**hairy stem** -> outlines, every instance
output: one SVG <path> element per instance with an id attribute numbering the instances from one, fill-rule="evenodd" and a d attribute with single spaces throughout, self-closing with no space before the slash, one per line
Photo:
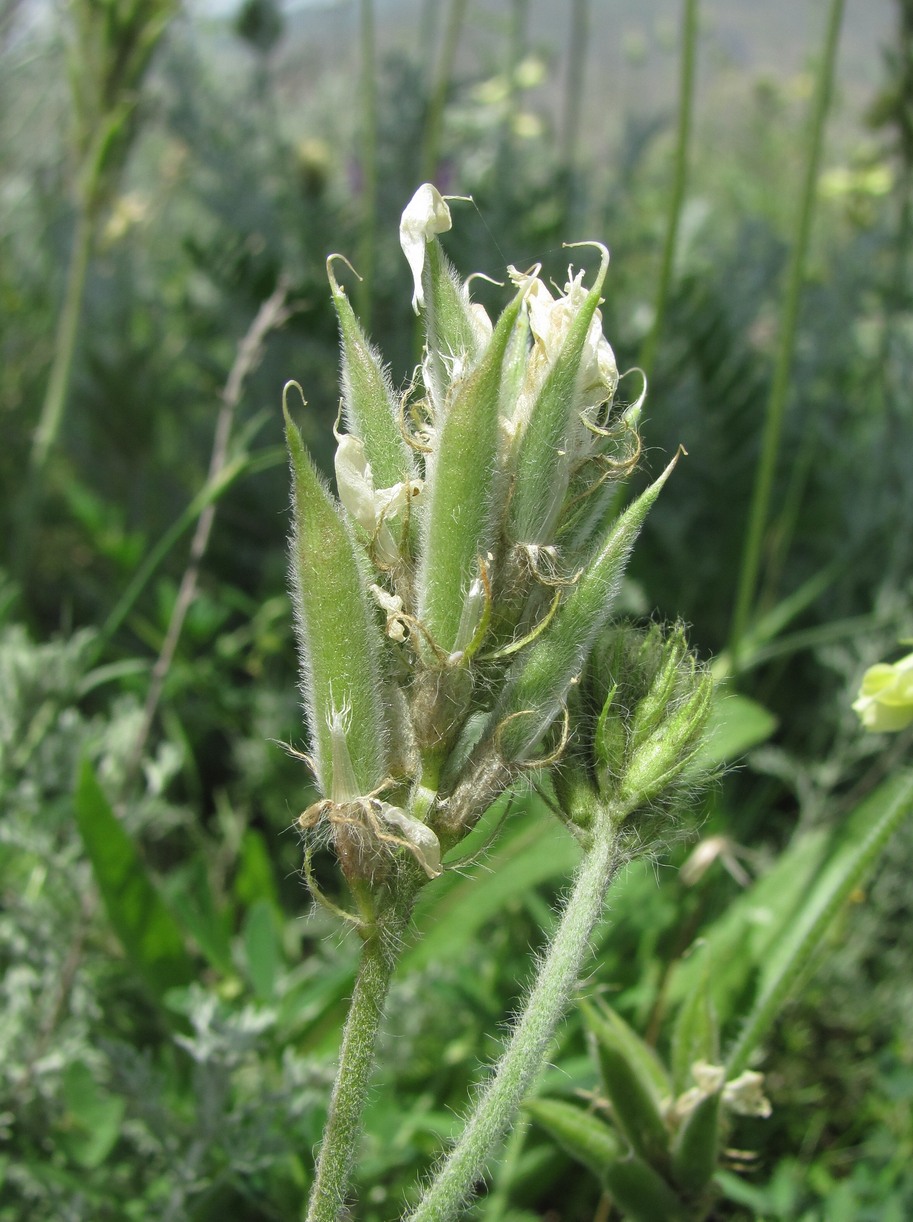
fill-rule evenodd
<path id="1" fill-rule="evenodd" d="M 507 1047 L 480 1096 L 455 1147 L 447 1157 L 410 1217 L 408 1222 L 448 1222 L 461 1216 L 461 1211 L 485 1171 L 487 1160 L 504 1136 L 521 1101 L 537 1077 L 554 1032 L 577 985 L 579 974 L 589 950 L 591 934 L 602 913 L 605 893 L 622 859 L 611 826 L 609 810 L 602 814 L 602 824 L 583 859 L 557 929 Z"/>
<path id="2" fill-rule="evenodd" d="M 376 1042 L 386 997 L 412 907 L 415 891 L 414 887 L 404 889 L 366 938 L 344 1031 L 336 1078 L 308 1205 L 307 1222 L 337 1222 L 346 1197 L 362 1127 L 362 1116 L 367 1099 L 374 1063 Z"/>

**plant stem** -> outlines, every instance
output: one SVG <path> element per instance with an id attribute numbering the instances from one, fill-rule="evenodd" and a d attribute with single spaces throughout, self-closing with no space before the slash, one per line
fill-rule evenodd
<path id="1" fill-rule="evenodd" d="M 309 1201 L 306 1222 L 337 1222 L 346 1197 L 362 1127 L 362 1114 L 367 1100 L 379 1027 L 386 997 L 412 907 L 416 888 L 408 885 L 403 887 L 389 908 L 367 934 L 343 1035 L 338 1067 Z"/>
<path id="2" fill-rule="evenodd" d="M 537 1076 L 556 1027 L 576 987 L 583 963 L 589 951 L 591 934 L 603 911 L 605 894 L 621 860 L 610 819 L 611 811 L 605 811 L 593 842 L 583 858 L 559 924 L 508 1045 L 477 1102 L 461 1136 L 409 1218 L 409 1222 L 448 1222 L 461 1216 L 461 1211 L 484 1172 L 487 1160 L 506 1132 L 520 1103 Z"/>
<path id="3" fill-rule="evenodd" d="M 451 0 L 446 29 L 434 81 L 428 103 L 428 110 L 422 144 L 421 165 L 421 181 L 433 182 L 439 159 L 444 110 L 454 66 L 459 40 L 468 0 Z"/>
<path id="4" fill-rule="evenodd" d="M 679 85 L 678 118 L 673 180 L 670 198 L 669 216 L 654 310 L 653 324 L 644 342 L 639 363 L 648 381 L 652 373 L 657 349 L 667 308 L 687 179 L 688 155 L 691 133 L 698 20 L 698 0 L 685 0 L 682 24 L 682 49 Z"/>
<path id="5" fill-rule="evenodd" d="M 21 578 L 29 559 L 32 533 L 42 497 L 42 483 L 49 456 L 58 438 L 69 393 L 75 352 L 91 254 L 95 239 L 96 213 L 86 196 L 91 193 L 82 193 L 77 208 L 75 228 L 68 266 L 64 302 L 58 319 L 51 370 L 39 420 L 30 451 L 28 480 L 19 515 L 13 549 L 13 572 Z"/>
<path id="6" fill-rule="evenodd" d="M 783 318 L 770 393 L 765 416 L 762 444 L 750 510 L 729 644 L 734 668 L 738 672 L 740 647 L 748 625 L 757 588 L 764 542 L 798 329 L 798 317 L 816 198 L 818 173 L 843 10 L 844 0 L 831 0 L 823 52 L 817 75 L 803 186 L 788 272 Z"/>
<path id="7" fill-rule="evenodd" d="M 375 258 L 377 202 L 377 106 L 375 26 L 373 0 L 360 0 L 361 87 L 362 209 L 358 261 L 360 279 L 358 283 L 358 312 L 365 330 L 370 331 Z"/>

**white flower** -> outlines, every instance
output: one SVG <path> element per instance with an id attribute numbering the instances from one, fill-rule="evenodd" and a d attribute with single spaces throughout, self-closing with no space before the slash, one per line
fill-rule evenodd
<path id="1" fill-rule="evenodd" d="M 533 346 L 528 358 L 524 383 L 519 396 L 513 426 L 515 431 L 522 431 L 544 382 L 558 359 L 573 322 L 586 300 L 587 290 L 583 284 L 583 269 L 576 274 L 569 268 L 564 294 L 556 298 L 538 275 L 538 267 L 530 273 L 521 273 L 511 266 L 508 270 L 512 282 L 525 292 L 525 300 Z M 597 309 L 590 324 L 579 366 L 576 409 L 579 415 L 591 417 L 600 406 L 613 398 L 618 384 L 618 372 L 613 350 L 603 335 L 601 312 Z M 591 433 L 582 429 L 577 440 L 584 452 L 592 447 Z"/>
<path id="2" fill-rule="evenodd" d="M 371 467 L 367 460 L 363 443 L 356 436 L 345 434 L 339 437 L 335 461 L 335 470 L 339 499 L 351 516 L 371 537 L 375 545 L 377 558 L 381 564 L 392 565 L 399 559 L 399 549 L 387 521 L 401 514 L 422 491 L 422 480 L 403 481 L 384 489 L 375 489 Z"/>
<path id="3" fill-rule="evenodd" d="M 722 1096 L 723 1103 L 736 1114 L 766 1118 L 771 1115 L 772 1109 L 770 1102 L 763 1094 L 763 1074 L 753 1071 L 747 1070 L 724 1086 Z"/>
<path id="4" fill-rule="evenodd" d="M 413 274 L 415 288 L 412 300 L 413 311 L 417 314 L 424 303 L 422 277 L 427 243 L 437 234 L 450 230 L 452 226 L 450 211 L 442 196 L 432 184 L 425 183 L 418 189 L 402 214 L 400 226 L 400 243 Z"/>

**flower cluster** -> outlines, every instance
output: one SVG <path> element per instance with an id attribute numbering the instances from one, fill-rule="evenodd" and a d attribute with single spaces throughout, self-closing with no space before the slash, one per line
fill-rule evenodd
<path id="1" fill-rule="evenodd" d="M 643 394 L 627 407 L 615 401 L 619 378 L 613 351 L 603 335 L 599 307 L 610 256 L 595 242 L 599 266 L 588 288 L 584 272 L 570 269 L 563 292 L 546 286 L 537 268 L 507 271 L 514 295 L 494 323 L 449 265 L 437 237 L 452 226 L 448 204 L 426 183 L 403 212 L 400 240 L 414 277 L 413 305 L 424 321 L 425 345 L 421 369 L 405 393 L 396 392 L 381 357 L 365 336 L 329 258 L 328 272 L 342 345 L 342 421 L 335 461 L 338 502 L 319 478 L 285 409 L 294 488 L 291 565 L 313 772 L 323 798 L 301 817 L 303 825 L 330 835 L 350 883 L 376 890 L 404 864 L 433 876 L 441 870 L 441 854 L 458 841 L 523 768 L 534 767 L 573 731 L 571 692 L 608 617 L 630 552 L 645 518 L 675 462 L 622 513 L 616 507 L 618 483 L 629 475 L 639 456 L 638 418 Z"/>

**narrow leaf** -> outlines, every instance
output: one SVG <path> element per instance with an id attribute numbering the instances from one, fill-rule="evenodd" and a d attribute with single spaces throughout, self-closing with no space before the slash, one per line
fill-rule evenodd
<path id="1" fill-rule="evenodd" d="M 619 1158 L 623 1151 L 617 1135 L 605 1122 L 580 1107 L 562 1100 L 539 1098 L 524 1101 L 523 1109 L 569 1154 L 601 1179 L 608 1163 Z"/>
<path id="2" fill-rule="evenodd" d="M 842 829 L 838 844 L 790 927 L 764 965 L 759 994 L 728 1060 L 727 1075 L 731 1079 L 746 1068 L 752 1052 L 770 1028 L 793 987 L 797 983 L 835 916 L 872 868 L 894 832 L 913 810 L 913 771 L 905 770 L 885 781 L 851 815 Z"/>
<path id="3" fill-rule="evenodd" d="M 702 1099 L 683 1121 L 675 1138 L 672 1153 L 672 1174 L 679 1186 L 689 1195 L 697 1195 L 707 1186 L 716 1168 L 719 1144 L 720 1092 L 716 1092 Z"/>
<path id="4" fill-rule="evenodd" d="M 669 1135 L 661 1116 L 660 1105 L 672 1095 L 672 1088 L 668 1073 L 657 1055 L 617 1013 L 604 1003 L 597 1006 L 582 1001 L 581 1009 L 586 1025 L 594 1040 L 605 1087 L 618 1123 L 636 1150 L 654 1164 L 665 1165 Z"/>
<path id="5" fill-rule="evenodd" d="M 137 971 L 158 999 L 169 989 L 188 984 L 197 974 L 186 951 L 181 930 L 150 878 L 131 838 L 112 810 L 94 774 L 91 764 L 87 761 L 82 765 L 75 796 L 76 821 L 112 927 Z"/>
<path id="6" fill-rule="evenodd" d="M 655 1170 L 638 1158 L 631 1158 L 610 1163 L 603 1174 L 606 1186 L 623 1217 L 630 1222 L 687 1222 L 690 1216 L 673 1190 Z"/>

